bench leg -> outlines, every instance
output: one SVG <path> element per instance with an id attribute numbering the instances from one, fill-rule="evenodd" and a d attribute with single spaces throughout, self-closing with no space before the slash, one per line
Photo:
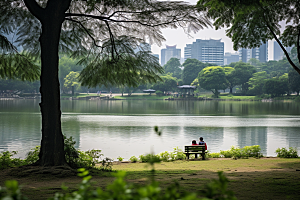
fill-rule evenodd
<path id="1" fill-rule="evenodd" d="M 205 153 L 202 153 L 202 160 L 205 160 Z"/>
<path id="2" fill-rule="evenodd" d="M 197 159 L 198 155 L 199 154 L 195 154 L 195 159 Z"/>

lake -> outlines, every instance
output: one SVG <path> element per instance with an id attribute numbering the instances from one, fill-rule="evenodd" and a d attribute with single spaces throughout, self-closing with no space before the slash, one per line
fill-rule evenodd
<path id="1" fill-rule="evenodd" d="M 241 147 L 259 144 L 265 156 L 276 156 L 275 150 L 280 147 L 296 147 L 300 152 L 300 104 L 293 102 L 263 102 L 241 101 L 174 101 L 152 100 L 124 100 L 118 101 L 96 100 L 61 100 L 62 112 L 62 129 L 64 134 L 75 139 L 77 148 L 81 150 L 101 149 L 104 156 L 116 159 L 120 156 L 127 160 L 132 156 L 137 156 L 148 153 L 159 153 L 165 151 L 172 151 L 175 146 L 183 149 L 184 145 L 191 144 L 192 139 L 198 140 L 201 135 L 207 144 L 209 151 L 216 152 L 229 149 L 232 145 Z M 19 152 L 18 156 L 23 157 L 32 148 L 40 144 L 41 136 L 41 116 L 38 104 L 40 100 L 16 99 L 14 100 L 0 100 L 0 151 L 15 150 Z M 154 126 L 158 126 L 162 133 L 160 137 L 154 131 Z"/>

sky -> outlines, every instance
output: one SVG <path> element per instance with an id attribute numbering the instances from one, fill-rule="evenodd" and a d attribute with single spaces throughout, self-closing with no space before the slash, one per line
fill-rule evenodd
<path id="1" fill-rule="evenodd" d="M 177 45 L 177 48 L 181 49 L 181 56 L 184 57 L 184 48 L 186 44 L 190 44 L 196 41 L 196 39 L 221 39 L 221 42 L 224 42 L 224 52 L 229 52 L 234 53 L 235 51 L 233 49 L 233 44 L 230 38 L 226 36 L 225 29 L 222 29 L 216 30 L 213 28 L 207 28 L 200 30 L 195 34 L 191 32 L 189 36 L 185 33 L 184 33 L 183 29 L 177 28 L 179 29 L 163 29 L 162 32 L 166 40 L 162 44 L 162 46 L 155 45 L 155 44 L 151 46 L 151 49 L 154 54 L 159 54 L 160 57 L 161 55 L 161 49 L 165 48 L 167 44 L 168 45 L 172 46 L 173 45 Z M 268 46 L 269 47 L 268 52 L 268 60 L 272 60 L 273 58 L 273 42 L 269 41 Z M 196 4 L 198 0 L 184 0 L 192 4 Z"/>

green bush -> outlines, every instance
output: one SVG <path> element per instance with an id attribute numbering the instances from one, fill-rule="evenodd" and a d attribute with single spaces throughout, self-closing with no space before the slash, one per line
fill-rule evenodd
<path id="1" fill-rule="evenodd" d="M 286 148 L 278 148 L 275 152 L 277 155 L 277 157 L 284 158 L 296 158 L 298 157 L 298 153 L 296 148 L 290 147 L 288 151 Z"/>
<path id="2" fill-rule="evenodd" d="M 169 152 L 167 151 L 163 152 L 162 152 L 157 155 L 160 157 L 160 160 L 165 162 L 169 161 L 171 157 Z"/>
<path id="3" fill-rule="evenodd" d="M 0 154 L 0 169 L 4 169 L 13 167 L 17 167 L 25 164 L 25 161 L 18 158 L 13 158 L 11 157 L 17 154 L 17 151 L 5 151 L 1 153 Z"/>
<path id="4" fill-rule="evenodd" d="M 138 161 L 138 158 L 136 156 L 132 156 L 132 158 L 131 156 L 129 160 L 134 163 Z"/>
<path id="5" fill-rule="evenodd" d="M 139 158 L 141 162 L 160 162 L 161 160 L 159 156 L 154 154 L 148 154 L 144 155 L 140 155 Z"/>
<path id="6" fill-rule="evenodd" d="M 30 149 L 32 150 L 28 152 L 26 157 L 25 160 L 26 164 L 33 164 L 38 161 L 39 158 L 40 146 L 35 146 L 37 147 Z"/>
<path id="7" fill-rule="evenodd" d="M 223 157 L 228 158 L 241 158 L 258 157 L 256 158 L 262 157 L 261 150 L 260 146 L 258 145 L 255 145 L 251 146 L 246 146 L 241 149 L 242 148 L 231 146 L 230 150 L 224 150 L 226 151 L 221 150 L 220 153 Z"/>
<path id="8" fill-rule="evenodd" d="M 64 147 L 66 160 L 69 165 L 74 168 L 93 168 L 97 164 L 101 163 L 100 169 L 107 170 L 111 170 L 112 160 L 108 158 L 101 160 L 101 156 L 104 154 L 101 154 L 101 150 L 95 150 L 83 151 L 77 150 L 74 146 L 76 142 L 72 137 L 66 138 L 68 137 L 64 136 L 64 141 L 65 143 Z M 26 157 L 24 160 L 17 158 L 11 158 L 18 153 L 15 151 L 8 151 L 0 153 L 0 169 L 3 169 L 12 167 L 16 167 L 24 165 L 33 164 L 39 159 L 40 146 L 36 146 L 36 147 L 32 149 L 28 152 Z"/>
<path id="9" fill-rule="evenodd" d="M 221 156 L 221 154 L 219 153 L 212 153 L 208 152 L 206 156 L 208 158 L 220 158 Z"/>
<path id="10" fill-rule="evenodd" d="M 117 161 L 123 161 L 124 158 L 123 158 L 119 156 L 117 159 L 119 160 Z"/>

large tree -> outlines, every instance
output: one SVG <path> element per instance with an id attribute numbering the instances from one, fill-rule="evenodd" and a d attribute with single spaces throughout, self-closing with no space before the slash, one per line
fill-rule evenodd
<path id="1" fill-rule="evenodd" d="M 208 66 L 211 66 L 211 64 L 206 63 L 202 63 L 202 62 L 196 59 L 190 59 L 190 58 L 184 61 L 183 66 L 184 67 L 182 72 L 182 76 L 183 84 L 190 85 L 197 77 L 200 71 L 204 68 Z"/>
<path id="2" fill-rule="evenodd" d="M 133 49 L 141 42 L 150 41 L 148 42 L 160 44 L 164 39 L 160 29 L 168 27 L 174 28 L 183 27 L 187 32 L 196 31 L 208 25 L 209 21 L 195 10 L 195 6 L 182 2 L 143 0 L 1 0 L 0 5 L 1 27 L 11 32 L 13 26 L 18 29 L 18 40 L 25 49 L 41 57 L 41 66 L 40 87 L 41 99 L 40 106 L 42 117 L 42 138 L 38 164 L 45 166 L 65 165 L 65 158 L 63 137 L 61 127 L 60 90 L 58 74 L 59 51 L 72 52 L 72 56 L 83 58 L 80 63 L 86 66 L 81 75 L 82 84 L 92 86 L 101 84 L 124 85 L 134 85 L 135 81 L 130 80 L 130 74 L 138 75 L 142 78 L 153 80 L 156 72 L 162 72 L 157 60 L 146 51 L 135 53 Z M 148 65 L 142 65 L 147 61 Z"/>
<path id="3" fill-rule="evenodd" d="M 199 74 L 198 77 L 199 83 L 201 88 L 203 88 L 207 90 L 211 90 L 214 94 L 217 99 L 219 94 L 218 90 L 223 90 L 227 88 L 227 82 L 224 68 L 223 68 L 219 66 L 210 66 L 212 67 L 207 67 L 202 70 Z"/>
<path id="4" fill-rule="evenodd" d="M 226 32 L 228 37 L 232 38 L 235 50 L 242 47 L 247 48 L 259 47 L 262 43 L 266 43 L 268 40 L 275 39 L 279 44 L 291 66 L 300 74 L 300 70 L 299 65 L 292 60 L 285 47 L 295 45 L 297 52 L 297 57 L 300 62 L 300 26 L 299 22 L 300 18 L 300 2 L 296 0 L 220 0 L 199 0 L 197 5 L 199 10 L 208 12 L 208 16 L 212 19 L 215 20 L 214 25 L 216 29 L 227 27 Z M 281 27 L 280 23 L 285 25 L 285 27 Z"/>
<path id="5" fill-rule="evenodd" d="M 178 78 L 177 79 L 181 78 L 182 71 L 180 67 L 181 67 L 181 66 L 180 62 L 178 58 L 172 58 L 164 65 L 165 73 L 172 73 L 174 77 Z"/>

